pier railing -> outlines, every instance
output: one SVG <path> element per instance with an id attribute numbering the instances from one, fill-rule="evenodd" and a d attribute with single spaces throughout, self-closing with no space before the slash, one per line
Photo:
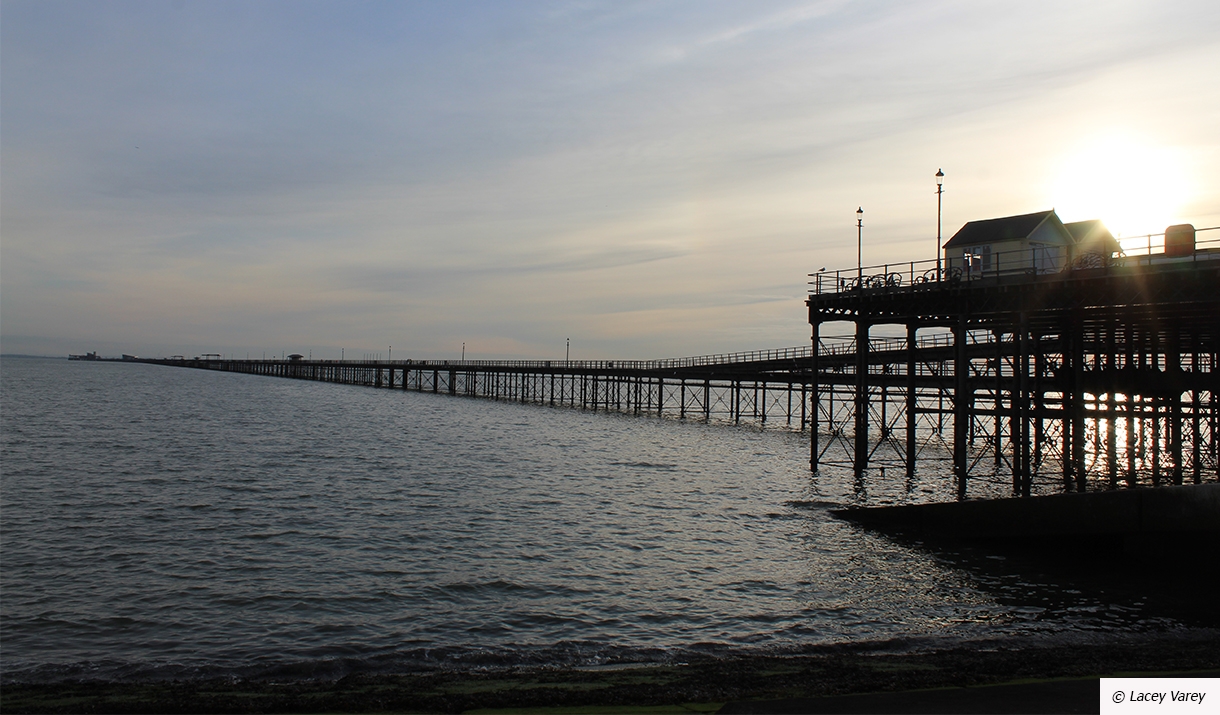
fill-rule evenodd
<path id="1" fill-rule="evenodd" d="M 776 362 L 806 359 L 812 355 L 811 346 L 804 346 L 685 357 L 641 360 L 445 360 L 415 359 L 393 360 L 311 360 L 309 364 L 355 364 L 428 368 L 467 368 L 548 369 L 599 370 L 614 369 L 651 371 L 743 363 Z M 274 359 L 268 362 L 285 362 L 284 360 Z"/>
<path id="2" fill-rule="evenodd" d="M 1116 268 L 1220 260 L 1220 232 L 1202 239 L 1196 238 L 1194 251 L 1188 255 L 1177 256 L 1165 254 L 1164 233 L 1122 238 L 1119 245 L 1126 244 L 1119 256 L 1111 257 L 1086 252 L 1070 259 L 1060 247 L 1033 248 L 974 255 L 968 252 L 959 257 L 881 264 L 808 274 L 809 295 L 844 293 L 852 291 L 891 290 L 910 286 L 939 287 L 984 280 L 1025 279 L 1088 268 Z M 1195 229 L 1196 234 L 1212 231 L 1220 231 L 1220 227 Z"/>
<path id="3" fill-rule="evenodd" d="M 812 355 L 812 346 L 790 347 L 683 357 L 642 360 L 470 360 L 416 359 L 387 360 L 371 359 L 303 359 L 300 364 L 321 365 L 356 365 L 437 369 L 447 368 L 613 370 L 657 371 L 739 364 L 790 363 L 808 360 Z M 849 355 L 857 351 L 854 335 L 821 336 L 818 355 L 825 356 Z M 907 350 L 906 337 L 869 337 L 869 351 L 875 353 Z M 952 333 L 944 332 L 919 335 L 916 341 L 916 349 L 949 348 L 953 346 Z M 217 353 L 191 358 L 176 356 L 162 362 L 209 362 L 230 361 Z M 971 345 L 994 341 L 994 336 L 986 331 L 973 331 L 968 335 Z M 295 361 L 279 358 L 253 358 L 238 362 L 278 364 L 290 364 Z"/>

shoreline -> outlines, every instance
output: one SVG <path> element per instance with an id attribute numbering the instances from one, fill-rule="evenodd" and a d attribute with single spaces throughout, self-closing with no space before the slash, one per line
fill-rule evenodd
<path id="1" fill-rule="evenodd" d="M 1046 645 L 998 641 L 975 641 L 940 649 L 903 653 L 884 653 L 851 646 L 807 654 L 695 659 L 683 664 L 626 664 L 605 668 L 529 667 L 391 674 L 354 674 L 334 680 L 252 679 L 223 678 L 153 682 L 116 683 L 83 681 L 65 683 L 5 683 L 0 698 L 0 709 L 7 713 L 132 713 L 385 712 L 453 713 L 502 710 L 537 711 L 596 708 L 596 712 L 673 710 L 693 712 L 782 712 L 782 701 L 816 698 L 943 689 L 948 698 L 955 688 L 1040 683 L 1136 674 L 1179 674 L 1220 670 L 1220 633 L 1115 634 L 1086 644 Z"/>

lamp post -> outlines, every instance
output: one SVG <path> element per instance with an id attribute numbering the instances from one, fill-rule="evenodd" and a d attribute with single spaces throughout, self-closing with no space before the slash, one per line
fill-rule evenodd
<path id="1" fill-rule="evenodd" d="M 861 206 L 856 213 L 857 217 L 858 241 L 857 240 L 858 248 L 858 265 L 857 288 L 861 290 L 863 286 L 862 277 L 862 221 L 863 211 Z"/>
<path id="2" fill-rule="evenodd" d="M 465 351 L 465 344 L 463 341 L 462 346 L 462 360 L 464 363 L 465 357 L 464 359 Z"/>
<path id="3" fill-rule="evenodd" d="M 944 173 L 939 169 L 935 176 L 937 185 L 938 208 L 937 211 L 937 241 L 938 245 L 936 253 L 937 269 L 937 279 L 940 280 L 942 275 L 941 266 L 942 255 L 941 244 L 941 197 L 943 193 L 943 187 Z"/>
<path id="4" fill-rule="evenodd" d="M 565 359 L 565 367 L 570 365 L 570 338 L 566 338 Z"/>

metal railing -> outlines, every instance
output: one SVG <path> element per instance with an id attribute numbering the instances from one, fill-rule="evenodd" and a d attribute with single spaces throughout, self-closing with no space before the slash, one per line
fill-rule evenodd
<path id="1" fill-rule="evenodd" d="M 431 360 L 406 359 L 398 360 L 352 359 L 335 360 L 327 359 L 293 361 L 279 358 L 261 359 L 234 359 L 233 362 L 280 364 L 403 367 L 415 369 L 504 368 L 514 369 L 540 368 L 660 370 L 732 364 L 807 359 L 813 354 L 810 346 L 805 346 L 685 357 L 644 360 Z M 221 362 L 225 359 L 210 355 L 193 358 L 161 358 L 159 362 Z"/>
<path id="2" fill-rule="evenodd" d="M 425 369 L 479 368 L 542 369 L 604 370 L 609 369 L 638 370 L 665 370 L 731 364 L 808 359 L 813 352 L 810 346 L 762 350 L 673 358 L 642 360 L 426 360 L 360 361 L 360 364 L 368 364 Z M 322 361 L 337 363 L 341 361 Z"/>
<path id="3" fill-rule="evenodd" d="M 644 360 L 431 360 L 410 359 L 392 360 L 368 359 L 306 359 L 296 360 L 277 358 L 224 358 L 217 354 L 208 354 L 192 358 L 179 356 L 141 360 L 155 362 L 209 363 L 228 362 L 267 364 L 332 365 L 356 367 L 402 367 L 414 369 L 450 369 L 473 368 L 606 370 L 611 369 L 638 370 L 664 370 L 750 363 L 804 360 L 812 356 L 811 346 L 781 348 L 695 356 Z M 819 356 L 833 356 L 851 354 L 856 351 L 856 339 L 849 335 L 821 336 L 819 343 Z M 906 337 L 869 336 L 869 351 L 873 353 L 907 350 Z M 943 348 L 953 346 L 952 332 L 920 334 L 916 342 L 916 349 Z M 969 344 L 982 344 L 994 341 L 990 331 L 968 331 Z"/>
<path id="4" fill-rule="evenodd" d="M 1187 255 L 1167 255 L 1164 251 L 1164 234 L 1150 234 L 1122 239 L 1119 243 L 1128 245 L 1118 256 L 1108 256 L 1087 252 L 1068 260 L 1066 248 L 1051 246 L 983 254 L 966 253 L 959 257 L 881 264 L 808 274 L 811 295 L 835 294 L 856 291 L 886 291 L 906 287 L 938 288 L 968 282 L 1012 276 L 1033 277 L 1081 269 L 1165 264 L 1220 260 L 1220 234 L 1203 239 L 1197 238 L 1197 234 L 1208 231 L 1218 231 L 1220 227 L 1197 228 L 1194 252 Z"/>
<path id="5" fill-rule="evenodd" d="M 417 360 L 341 359 L 295 360 L 278 358 L 226 359 L 213 354 L 191 358 L 175 357 L 140 360 L 146 362 L 191 364 L 195 365 L 226 362 L 308 366 L 329 365 L 352 367 L 404 368 L 421 370 L 504 369 L 585 370 L 625 370 L 660 371 L 700 367 L 767 362 L 778 362 L 808 360 L 812 355 L 811 345 L 719 354 L 646 360 Z M 830 357 L 854 354 L 856 350 L 856 340 L 852 335 L 822 336 L 819 342 L 819 356 Z M 908 348 L 906 337 L 869 337 L 869 353 L 904 351 Z M 916 342 L 916 349 L 947 348 L 953 346 L 953 334 L 947 332 L 919 335 Z M 992 343 L 995 339 L 991 331 L 971 331 L 967 334 L 969 345 Z"/>

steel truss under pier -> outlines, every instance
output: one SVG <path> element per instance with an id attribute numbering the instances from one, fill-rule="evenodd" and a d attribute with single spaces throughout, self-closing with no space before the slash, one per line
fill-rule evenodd
<path id="1" fill-rule="evenodd" d="M 1211 481 L 1218 478 L 1217 348 L 1220 343 L 1220 260 L 1189 260 L 1039 274 L 999 275 L 970 281 L 860 282 L 864 287 L 810 295 L 807 302 L 814 340 L 810 347 L 651 361 L 411 361 L 224 360 L 216 356 L 141 362 L 657 416 L 810 430 L 810 466 L 841 465 L 861 474 L 871 467 L 903 469 L 911 477 L 918 468 L 952 463 L 958 497 L 965 499 L 969 480 L 983 480 L 989 493 L 1011 489 L 1013 494 Z M 855 338 L 837 339 L 819 334 L 823 325 L 834 321 L 854 322 Z M 869 331 L 885 324 L 905 327 L 905 337 L 873 337 Z"/>

